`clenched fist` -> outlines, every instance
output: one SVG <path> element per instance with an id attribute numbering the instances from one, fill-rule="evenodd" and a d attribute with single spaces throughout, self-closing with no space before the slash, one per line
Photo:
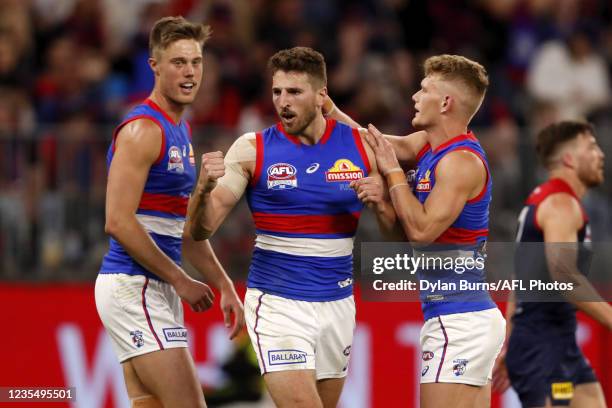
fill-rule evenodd
<path id="1" fill-rule="evenodd" d="M 201 185 L 204 192 L 208 193 L 212 191 L 216 185 L 218 179 L 225 174 L 224 156 L 221 151 L 203 153 L 198 183 Z"/>

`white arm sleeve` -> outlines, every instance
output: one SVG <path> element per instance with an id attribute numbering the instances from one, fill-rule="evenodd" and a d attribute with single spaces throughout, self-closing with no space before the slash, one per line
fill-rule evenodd
<path id="1" fill-rule="evenodd" d="M 229 149 L 224 159 L 225 169 L 225 175 L 218 179 L 218 184 L 223 186 L 231 191 L 234 196 L 238 199 L 242 196 L 249 182 L 249 177 L 244 168 L 248 168 L 248 164 L 256 162 L 255 133 L 246 133 L 238 138 Z"/>

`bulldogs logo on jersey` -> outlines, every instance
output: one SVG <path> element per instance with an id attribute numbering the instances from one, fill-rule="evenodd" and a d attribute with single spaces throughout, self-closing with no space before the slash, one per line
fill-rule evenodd
<path id="1" fill-rule="evenodd" d="M 184 166 L 181 151 L 177 146 L 171 146 L 168 151 L 168 166 L 167 171 L 174 171 L 178 173 L 184 173 Z"/>
<path id="2" fill-rule="evenodd" d="M 292 189 L 297 187 L 297 176 L 296 178 L 297 170 L 293 165 L 286 163 L 277 163 L 268 167 L 267 172 L 267 185 L 268 189 L 277 190 Z"/>
<path id="3" fill-rule="evenodd" d="M 328 182 L 348 182 L 360 179 L 364 177 L 364 174 L 362 169 L 354 165 L 350 160 L 346 159 L 338 159 L 334 164 L 334 166 L 325 172 L 326 180 Z"/>
<path id="4" fill-rule="evenodd" d="M 430 192 L 432 187 L 431 186 L 431 182 L 430 178 L 431 170 L 427 170 L 423 178 L 419 179 L 417 184 L 416 187 L 416 191 L 419 192 Z"/>
<path id="5" fill-rule="evenodd" d="M 468 360 L 464 359 L 457 359 L 453 361 L 453 371 L 455 375 L 456 376 L 460 376 L 464 374 L 465 373 Z"/>
<path id="6" fill-rule="evenodd" d="M 144 344 L 143 334 L 141 330 L 136 330 L 130 332 L 133 344 L 138 348 L 142 347 Z"/>

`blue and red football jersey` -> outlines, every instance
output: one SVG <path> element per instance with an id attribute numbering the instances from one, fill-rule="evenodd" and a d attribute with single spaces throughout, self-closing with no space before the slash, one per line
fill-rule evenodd
<path id="1" fill-rule="evenodd" d="M 107 154 L 107 165 L 109 169 L 115 152 L 115 139 L 122 127 L 134 120 L 145 118 L 154 121 L 162 131 L 162 145 L 157 161 L 151 166 L 136 214 L 141 223 L 161 250 L 177 264 L 181 264 L 181 240 L 189 197 L 195 183 L 196 176 L 194 152 L 191 143 L 191 129 L 185 120 L 176 123 L 157 105 L 148 98 L 144 103 L 137 106 L 129 112 L 114 133 L 112 142 Z M 131 275 L 144 275 L 150 278 L 161 279 L 137 263 L 114 238 L 110 238 L 110 249 L 103 259 L 100 273 L 123 273 Z"/>
<path id="2" fill-rule="evenodd" d="M 281 124 L 268 128 L 256 135 L 257 156 L 255 173 L 247 192 L 247 198 L 255 223 L 257 236 L 248 278 L 248 287 L 256 288 L 268 293 L 292 299 L 311 301 L 327 301 L 340 299 L 352 295 L 352 257 L 353 241 L 363 205 L 349 186 L 350 181 L 365 177 L 370 173 L 370 165 L 358 131 L 333 120 L 327 120 L 326 130 L 321 139 L 315 145 L 304 145 L 295 137 L 285 133 Z"/>
<path id="3" fill-rule="evenodd" d="M 456 254 L 473 257 L 484 256 L 484 249 L 488 235 L 489 209 L 492 185 L 488 164 L 485 153 L 473 133 L 469 132 L 451 139 L 432 150 L 428 143 L 419 153 L 417 159 L 417 168 L 413 185 L 414 194 L 421 203 L 425 203 L 436 182 L 436 168 L 440 160 L 448 154 L 455 151 L 469 151 L 479 157 L 485 167 L 487 175 L 485 186 L 477 196 L 466 202 L 458 217 L 435 241 L 432 250 L 437 251 L 444 248 L 454 249 Z M 468 269 L 464 268 L 429 270 L 419 270 L 419 279 L 435 283 L 452 283 L 456 289 L 445 290 L 421 291 L 422 308 L 426 320 L 441 315 L 485 310 L 496 307 L 486 290 L 460 290 L 459 282 L 463 280 L 470 283 L 485 283 L 485 269 L 476 267 Z"/>

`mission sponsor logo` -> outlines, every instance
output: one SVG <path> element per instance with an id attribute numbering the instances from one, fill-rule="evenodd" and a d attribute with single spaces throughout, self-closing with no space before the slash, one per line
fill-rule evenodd
<path id="1" fill-rule="evenodd" d="M 168 165 L 167 170 L 176 172 L 180 173 L 184 173 L 184 166 L 181 151 L 177 146 L 171 146 L 168 151 Z"/>
<path id="2" fill-rule="evenodd" d="M 427 170 L 423 178 L 419 179 L 417 184 L 416 187 L 416 191 L 419 192 L 430 192 L 432 187 L 430 178 L 431 170 Z"/>
<path id="3" fill-rule="evenodd" d="M 293 364 L 306 363 L 306 352 L 299 350 L 289 349 L 284 350 L 272 350 L 268 351 L 269 365 L 278 365 Z"/>
<path id="4" fill-rule="evenodd" d="M 362 169 L 355 165 L 348 159 L 338 159 L 334 164 L 332 168 L 325 172 L 326 182 L 348 182 L 360 179 L 364 177 L 364 174 Z"/>
<path id="5" fill-rule="evenodd" d="M 268 167 L 267 172 L 267 185 L 268 189 L 277 190 L 292 189 L 297 187 L 297 176 L 296 178 L 297 170 L 293 165 L 286 163 L 277 163 Z"/>

